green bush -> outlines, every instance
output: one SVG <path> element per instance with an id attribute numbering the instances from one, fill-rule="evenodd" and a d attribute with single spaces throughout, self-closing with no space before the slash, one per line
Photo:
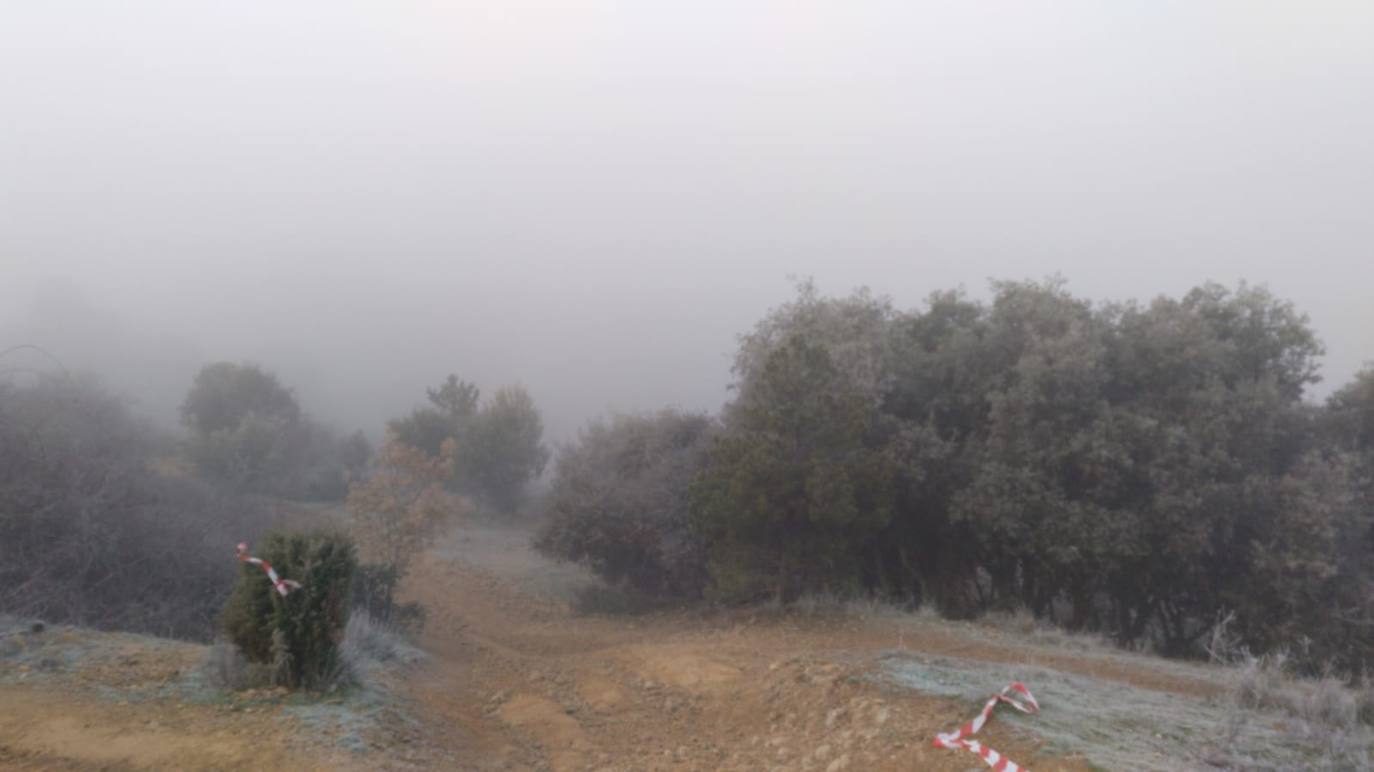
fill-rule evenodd
<path id="1" fill-rule="evenodd" d="M 276 592 L 261 566 L 245 563 L 224 611 L 226 633 L 249 662 L 272 665 L 274 683 L 291 688 L 323 688 L 332 684 L 340 673 L 339 650 L 349 613 L 354 573 L 357 568 L 356 549 L 351 539 L 342 533 L 321 530 L 308 533 L 270 533 L 253 550 L 254 555 L 270 563 L 282 578 L 299 582 L 302 586 L 283 597 Z"/>
<path id="2" fill-rule="evenodd" d="M 546 518 L 534 543 L 544 555 L 586 565 L 610 585 L 626 585 L 639 593 L 660 598 L 698 598 L 706 581 L 704 545 L 691 530 L 688 511 L 690 482 L 698 474 L 714 423 L 708 417 L 667 410 L 654 414 L 617 416 L 592 423 L 581 432 L 577 445 L 565 447 L 559 455 L 555 477 L 545 503 Z"/>
<path id="3" fill-rule="evenodd" d="M 785 603 L 809 592 L 850 592 L 860 583 L 864 549 L 877 540 L 891 519 L 895 497 L 896 463 L 884 445 L 882 418 L 852 377 L 840 369 L 827 349 L 793 334 L 766 355 L 759 370 L 741 388 L 707 454 L 706 463 L 693 488 L 693 523 L 716 546 L 710 564 L 712 579 L 706 595 L 722 601 L 748 601 L 770 596 Z"/>

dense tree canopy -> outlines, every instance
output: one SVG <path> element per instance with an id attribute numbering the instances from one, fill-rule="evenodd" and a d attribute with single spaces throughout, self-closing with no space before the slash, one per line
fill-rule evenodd
<path id="1" fill-rule="evenodd" d="M 628 583 L 651 596 L 699 597 L 705 583 L 703 542 L 690 523 L 690 485 L 708 445 L 714 423 L 706 417 L 667 410 L 647 415 L 620 415 L 591 423 L 581 434 L 576 444 L 560 449 L 555 477 L 546 499 L 547 517 L 535 544 L 544 553 L 562 559 L 583 562 L 610 583 Z"/>
<path id="2" fill-rule="evenodd" d="M 835 365 L 827 349 L 792 334 L 769 352 L 724 420 L 724 430 L 716 439 L 696 489 L 698 522 L 719 550 L 711 565 L 714 594 L 727 598 L 754 598 L 766 592 L 780 599 L 791 599 L 805 589 L 845 589 L 856 579 L 862 552 L 892 515 L 894 464 L 884 448 L 881 421 L 875 405 Z"/>
<path id="3" fill-rule="evenodd" d="M 722 600 L 848 590 L 877 594 L 963 616 L 998 607 L 1021 607 L 1070 627 L 1105 632 L 1130 645 L 1148 641 L 1170 654 L 1195 653 L 1216 619 L 1230 617 L 1243 642 L 1257 650 L 1300 645 L 1308 663 L 1335 662 L 1356 669 L 1374 658 L 1374 371 L 1365 371 L 1320 407 L 1304 400 L 1323 352 L 1304 315 L 1261 287 L 1205 284 L 1178 298 L 1160 297 L 1148 303 L 1094 304 L 1051 282 L 994 282 L 987 303 L 953 292 L 934 293 L 922 307 L 904 312 L 864 290 L 842 298 L 823 298 L 808 284 L 741 338 L 735 393 L 705 454 L 696 458 L 691 517 L 709 572 L 708 592 Z M 607 512 L 644 506 L 607 489 L 599 499 Z"/>
<path id="4" fill-rule="evenodd" d="M 449 485 L 451 489 L 471 496 L 498 510 L 508 512 L 519 507 L 528 484 L 542 474 L 549 458 L 549 451 L 543 443 L 543 421 L 531 395 L 522 386 L 508 386 L 500 389 L 484 403 L 480 403 L 480 390 L 474 385 L 449 374 L 445 382 L 427 390 L 428 405 L 417 408 L 407 416 L 389 421 L 389 430 L 397 441 L 438 458 L 445 442 L 452 441 L 456 448 Z"/>
<path id="5" fill-rule="evenodd" d="M 196 376 L 182 407 L 182 419 L 190 431 L 189 456 L 204 476 L 246 490 L 310 499 L 339 499 L 346 493 L 349 482 L 363 472 L 372 449 L 361 433 L 341 438 L 333 429 L 305 417 L 292 393 L 273 375 L 250 363 L 240 364 L 221 362 L 205 366 Z"/>
<path id="6" fill-rule="evenodd" d="M 264 421 L 291 423 L 300 417 L 300 408 L 293 394 L 281 384 L 275 376 L 250 363 L 217 362 L 206 366 L 197 374 L 181 408 L 183 420 L 193 431 L 203 434 L 236 429 L 252 416 Z"/>
<path id="7" fill-rule="evenodd" d="M 275 516 L 257 503 L 186 475 L 177 465 L 164 463 L 174 446 L 96 382 L 65 377 L 45 377 L 31 385 L 17 386 L 0 381 L 0 613 L 66 623 L 210 641 L 218 627 L 217 615 L 235 574 L 234 561 L 226 559 L 226 547 L 275 523 Z"/>

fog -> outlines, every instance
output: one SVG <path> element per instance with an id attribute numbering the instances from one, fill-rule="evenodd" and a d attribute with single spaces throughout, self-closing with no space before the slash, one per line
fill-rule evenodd
<path id="1" fill-rule="evenodd" d="M 823 3 L 403 2 L 192 3 L 56 1 L 5 4 L 0 21 L 0 345 L 39 343 L 72 368 L 99 370 L 150 414 L 169 421 L 196 368 L 213 359 L 254 360 L 276 371 L 315 416 L 374 433 L 451 371 L 486 388 L 523 381 L 544 411 L 550 438 L 567 439 L 593 414 L 668 405 L 713 410 L 725 400 L 735 336 L 793 292 L 789 276 L 811 276 L 826 293 L 867 285 L 906 308 L 938 289 L 963 286 L 979 297 L 989 278 L 1064 276 L 1073 292 L 1101 299 L 1149 298 L 1211 281 L 1263 283 L 1307 312 L 1327 348 L 1321 397 L 1373 358 L 1374 215 L 1374 7 L 1366 3 Z"/>

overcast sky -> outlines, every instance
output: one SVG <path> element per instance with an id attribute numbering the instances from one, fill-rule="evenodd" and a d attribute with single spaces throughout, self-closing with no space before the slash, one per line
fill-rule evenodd
<path id="1" fill-rule="evenodd" d="M 490 388 L 516 380 L 530 386 L 556 439 L 608 408 L 719 407 L 736 335 L 792 292 L 788 275 L 813 276 L 822 290 L 838 294 L 864 284 L 911 307 L 933 290 L 962 285 L 981 296 L 988 278 L 1038 278 L 1062 272 L 1074 292 L 1106 300 L 1180 293 L 1204 280 L 1262 282 L 1309 313 L 1327 348 L 1325 394 L 1374 354 L 1374 3 L 1044 2 L 588 2 L 348 0 L 189 2 L 43 0 L 0 7 L 0 343 L 43 342 L 71 366 L 105 369 L 153 413 L 167 415 L 201 361 L 255 359 L 276 370 L 315 415 L 375 431 L 451 370 Z"/>

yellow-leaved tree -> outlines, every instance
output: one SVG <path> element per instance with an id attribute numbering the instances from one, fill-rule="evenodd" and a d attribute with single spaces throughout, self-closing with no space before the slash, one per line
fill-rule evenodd
<path id="1" fill-rule="evenodd" d="M 394 613 L 413 614 L 422 620 L 419 609 L 395 608 L 392 597 L 395 587 L 408 571 L 415 558 L 434 541 L 441 527 L 460 514 L 466 506 L 462 500 L 446 491 L 443 483 L 452 477 L 456 446 L 452 438 L 444 442 L 439 456 L 435 457 L 399 441 L 393 435 L 384 445 L 370 478 L 351 487 L 346 503 L 350 516 L 350 529 L 366 562 L 359 570 L 358 600 L 379 621 L 409 624 L 406 619 L 393 619 Z"/>

